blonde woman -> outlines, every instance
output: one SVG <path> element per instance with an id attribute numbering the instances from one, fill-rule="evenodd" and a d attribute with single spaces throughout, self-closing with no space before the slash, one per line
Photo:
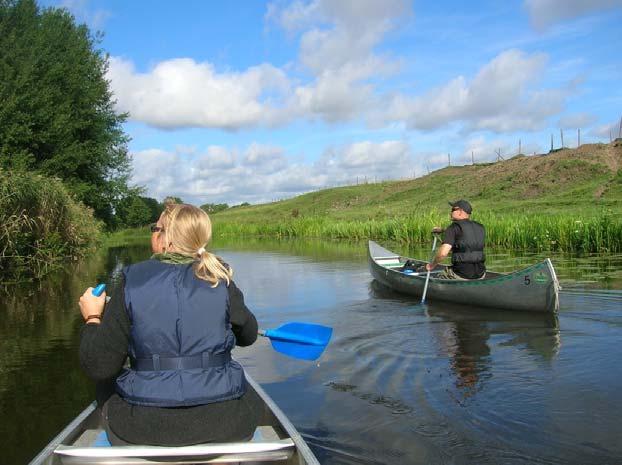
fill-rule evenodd
<path id="1" fill-rule="evenodd" d="M 211 237 L 211 221 L 204 211 L 191 205 L 173 204 L 168 206 L 152 228 L 151 245 L 154 255 L 148 260 L 123 268 L 122 279 L 109 303 L 105 305 L 105 294 L 96 298 L 88 288 L 80 299 L 80 310 L 86 322 L 81 331 L 80 352 L 81 365 L 89 377 L 99 382 L 114 380 L 114 394 L 106 394 L 99 390 L 98 401 L 107 420 L 107 433 L 112 444 L 144 444 L 174 446 L 245 439 L 251 436 L 254 430 L 260 403 L 252 389 L 247 389 L 242 367 L 230 357 L 234 345 L 249 346 L 257 339 L 257 320 L 244 303 L 243 295 L 233 281 L 231 268 L 206 249 Z M 129 356 L 130 367 L 123 366 Z"/>

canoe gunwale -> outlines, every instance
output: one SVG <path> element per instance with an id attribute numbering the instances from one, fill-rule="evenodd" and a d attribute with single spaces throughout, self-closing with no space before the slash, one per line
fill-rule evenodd
<path id="1" fill-rule="evenodd" d="M 81 430 L 82 426 L 95 410 L 97 406 L 96 402 L 93 401 L 73 420 L 57 435 L 49 442 L 39 454 L 33 458 L 29 465 L 41 465 L 53 455 L 55 450 L 64 442 L 75 439 Z"/>
<path id="2" fill-rule="evenodd" d="M 29 465 L 48 465 L 62 463 L 66 460 L 70 463 L 88 463 L 92 464 L 117 463 L 206 463 L 214 461 L 218 456 L 218 462 L 242 462 L 251 461 L 258 464 L 280 460 L 284 463 L 302 465 L 319 465 L 319 462 L 297 430 L 283 412 L 257 382 L 245 371 L 246 381 L 261 399 L 272 417 L 279 432 L 248 442 L 214 443 L 175 447 L 151 446 L 114 446 L 108 447 L 75 445 L 76 440 L 87 430 L 94 428 L 101 432 L 100 416 L 96 411 L 96 402 L 92 402 L 35 456 Z"/>

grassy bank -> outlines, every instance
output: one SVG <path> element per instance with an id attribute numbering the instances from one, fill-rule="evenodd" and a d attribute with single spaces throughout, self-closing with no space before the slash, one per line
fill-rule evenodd
<path id="1" fill-rule="evenodd" d="M 4 281 L 26 276 L 39 277 L 65 260 L 81 256 L 98 242 L 101 232 L 101 224 L 93 218 L 92 211 L 80 203 L 74 201 L 60 181 L 34 174 L 0 171 L 0 278 Z"/>
<path id="2" fill-rule="evenodd" d="M 487 227 L 489 245 L 516 249 L 551 250 L 585 252 L 622 251 L 622 217 L 619 213 L 622 202 L 622 141 L 615 141 L 610 144 L 587 144 L 575 149 L 563 149 L 550 154 L 515 157 L 506 161 L 445 168 L 418 179 L 348 186 L 317 191 L 278 202 L 232 209 L 212 215 L 215 235 L 226 236 L 312 237 L 391 240 L 407 243 L 429 243 L 431 227 L 446 225 L 449 221 L 447 201 L 466 197 L 474 206 L 474 219 Z"/>
<path id="3" fill-rule="evenodd" d="M 487 245 L 524 250 L 546 250 L 588 252 L 622 252 L 622 220 L 611 211 L 604 211 L 600 215 L 581 220 L 572 215 L 564 214 L 555 215 L 515 214 L 501 215 L 489 213 L 482 213 L 472 216 L 474 220 L 482 222 L 487 228 Z M 430 232 L 433 226 L 448 224 L 448 217 L 446 213 L 435 212 L 431 213 L 414 214 L 404 218 L 380 220 L 372 219 L 365 221 L 340 221 L 324 218 L 309 218 L 295 219 L 290 221 L 258 224 L 252 223 L 241 224 L 224 222 L 215 224 L 215 235 L 229 237 L 244 235 L 290 238 L 295 237 L 300 238 L 309 237 L 339 239 L 367 239 L 396 241 L 410 244 L 431 242 Z"/>

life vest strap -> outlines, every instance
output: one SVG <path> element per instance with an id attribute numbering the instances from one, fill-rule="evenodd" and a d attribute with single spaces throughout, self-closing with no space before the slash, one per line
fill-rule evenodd
<path id="1" fill-rule="evenodd" d="M 130 359 L 130 365 L 134 371 L 156 371 L 175 370 L 196 369 L 200 368 L 204 369 L 212 367 L 223 366 L 231 361 L 231 353 L 214 354 L 206 352 L 198 355 L 182 357 L 161 357 L 156 353 L 150 358 L 146 358 Z"/>

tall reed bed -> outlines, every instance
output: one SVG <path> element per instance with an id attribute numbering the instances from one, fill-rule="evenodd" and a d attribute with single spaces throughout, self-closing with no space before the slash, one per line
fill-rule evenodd
<path id="1" fill-rule="evenodd" d="M 622 217 L 614 215 L 612 211 L 603 211 L 599 216 L 580 218 L 566 214 L 552 215 L 524 214 L 497 214 L 483 212 L 473 216 L 473 219 L 485 224 L 487 232 L 487 244 L 522 250 L 548 250 L 584 252 L 622 252 Z M 214 218 L 214 231 L 216 235 L 226 237 L 245 236 L 296 237 L 304 237 L 387 240 L 406 243 L 427 243 L 431 241 L 431 229 L 435 226 L 446 226 L 449 222 L 449 215 L 445 212 L 414 213 L 405 218 L 373 219 L 365 221 L 341 221 L 317 217 L 298 218 L 281 221 L 248 224 L 242 223 L 230 223 Z"/>
<path id="2" fill-rule="evenodd" d="M 17 276 L 41 276 L 65 257 L 78 257 L 95 244 L 100 236 L 102 225 L 94 219 L 90 209 L 72 199 L 60 181 L 29 173 L 19 173 L 0 170 L 0 277 L 4 280 Z"/>

